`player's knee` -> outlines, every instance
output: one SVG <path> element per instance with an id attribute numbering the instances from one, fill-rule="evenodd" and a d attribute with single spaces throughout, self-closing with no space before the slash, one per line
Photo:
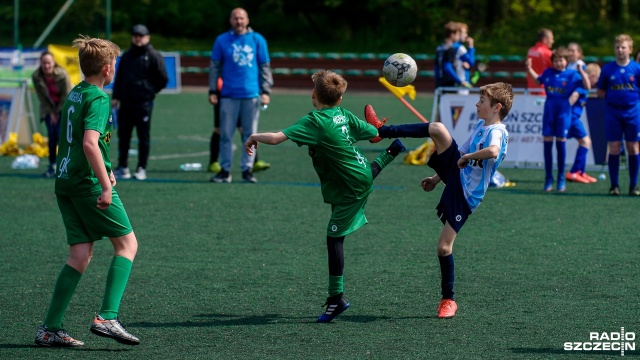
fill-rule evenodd
<path id="1" fill-rule="evenodd" d="M 579 140 L 579 145 L 582 147 L 588 148 L 587 149 L 591 147 L 591 141 L 590 137 L 586 136 L 580 139 Z"/>
<path id="2" fill-rule="evenodd" d="M 84 273 L 90 262 L 92 258 L 92 252 L 71 252 L 68 257 L 67 264 L 68 264 L 79 272 Z"/>
<path id="3" fill-rule="evenodd" d="M 121 237 L 111 239 L 112 243 L 114 247 L 114 251 L 116 256 L 121 256 L 133 260 L 137 254 L 138 244 L 135 234 L 133 232 Z"/>
<path id="4" fill-rule="evenodd" d="M 430 123 L 429 126 L 429 133 L 432 138 L 435 137 L 441 136 L 445 133 L 447 132 L 446 128 L 442 123 L 436 122 L 438 123 Z"/>
<path id="5" fill-rule="evenodd" d="M 621 151 L 622 146 L 620 142 L 613 142 L 609 143 L 609 153 L 612 155 L 619 155 Z"/>
<path id="6" fill-rule="evenodd" d="M 452 252 L 452 245 L 446 244 L 438 244 L 437 253 L 438 251 L 438 256 L 447 256 L 451 254 Z"/>

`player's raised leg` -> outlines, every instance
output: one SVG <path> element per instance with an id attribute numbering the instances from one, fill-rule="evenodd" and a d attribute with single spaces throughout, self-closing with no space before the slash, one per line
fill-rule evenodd
<path id="1" fill-rule="evenodd" d="M 365 118 L 367 122 L 378 129 L 379 136 L 369 141 L 374 142 L 381 141 L 377 138 L 421 138 L 430 137 L 434 142 L 439 153 L 448 149 L 452 142 L 451 136 L 445 126 L 440 123 L 422 123 L 395 125 L 385 126 L 386 119 L 380 122 L 371 105 L 365 105 Z"/>
<path id="2" fill-rule="evenodd" d="M 374 160 L 371 164 L 371 167 L 374 180 L 382 170 L 390 163 L 394 160 L 399 153 L 404 152 L 406 148 L 399 139 L 395 139 L 389 147 Z"/>

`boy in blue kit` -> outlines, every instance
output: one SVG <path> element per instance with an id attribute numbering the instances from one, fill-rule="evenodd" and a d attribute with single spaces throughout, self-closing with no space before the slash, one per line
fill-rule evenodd
<path id="1" fill-rule="evenodd" d="M 448 22 L 444 27 L 445 37 L 444 42 L 436 48 L 436 60 L 434 65 L 435 83 L 436 81 L 435 87 L 450 87 L 459 86 L 470 87 L 464 76 L 461 79 L 456 72 L 454 66 L 456 59 L 456 53 L 457 47 L 453 47 L 460 39 L 460 27 L 459 23 L 453 22 Z"/>
<path id="2" fill-rule="evenodd" d="M 588 91 L 590 87 L 589 80 L 582 67 L 578 67 L 578 71 L 566 69 L 568 62 L 568 53 L 566 48 L 561 47 L 552 52 L 553 68 L 547 68 L 540 76 L 532 69 L 532 59 L 527 59 L 526 64 L 527 72 L 535 84 L 545 86 L 546 98 L 543 116 L 543 125 L 542 132 L 544 145 L 545 177 L 544 191 L 550 192 L 554 187 L 552 150 L 554 138 L 556 143 L 558 169 L 557 190 L 561 192 L 566 191 L 565 176 L 564 172 L 566 157 L 566 142 L 572 119 L 572 111 L 569 99 L 573 92 L 582 87 Z"/>
<path id="3" fill-rule="evenodd" d="M 629 196 L 640 196 L 638 185 L 639 156 L 638 139 L 640 132 L 639 90 L 640 72 L 640 64 L 630 59 L 633 45 L 633 40 L 629 35 L 623 34 L 615 37 L 615 54 L 616 60 L 604 65 L 597 86 L 597 93 L 599 98 L 604 98 L 606 103 L 605 120 L 605 131 L 608 142 L 609 155 L 608 160 L 609 174 L 611 183 L 610 194 L 616 196 L 620 195 L 619 176 L 620 153 L 622 148 L 622 139 L 624 138 L 626 144 L 629 175 Z"/>
<path id="4" fill-rule="evenodd" d="M 250 136 L 245 143 L 245 150 L 249 156 L 253 154 L 259 143 L 275 145 L 290 139 L 300 146 L 307 145 L 315 169 L 320 179 L 323 198 L 325 203 L 331 204 L 332 214 L 327 229 L 327 241 L 329 276 L 329 296 L 325 304 L 327 310 L 317 318 L 317 322 L 324 323 L 329 322 L 348 308 L 350 304 L 344 297 L 343 275 L 344 265 L 343 243 L 346 236 L 368 223 L 363 210 L 373 189 L 373 180 L 386 165 L 405 149 L 400 140 L 395 140 L 387 149 L 370 164 L 356 145 L 358 140 L 368 140 L 377 136 L 376 128 L 359 119 L 349 111 L 339 106 L 348 83 L 339 75 L 330 71 L 318 71 L 312 77 L 314 88 L 312 95 L 312 103 L 315 109 L 281 132 L 257 133 Z"/>
<path id="5" fill-rule="evenodd" d="M 568 134 L 568 138 L 573 138 L 577 139 L 579 147 L 578 147 L 572 167 L 566 174 L 566 180 L 581 183 L 593 183 L 598 181 L 586 173 L 586 167 L 587 155 L 592 143 L 591 139 L 588 135 L 581 120 L 582 114 L 585 108 L 589 91 L 580 86 L 571 96 L 569 100 L 572 107 L 572 120 Z M 567 70 L 576 70 L 580 67 L 585 70 L 589 80 L 589 84 L 593 87 L 596 83 L 601 70 L 598 66 L 597 70 L 597 74 L 594 79 L 594 67 L 588 68 L 582 59 L 583 55 L 582 50 L 578 43 L 573 42 L 568 45 L 569 62 L 567 66 Z"/>
<path id="6" fill-rule="evenodd" d="M 507 153 L 508 133 L 502 121 L 508 114 L 513 102 L 512 85 L 504 83 L 495 83 L 480 87 L 480 98 L 476 106 L 479 121 L 470 137 L 459 147 L 442 123 L 426 123 L 385 126 L 378 119 L 371 105 L 365 106 L 365 116 L 368 122 L 378 128 L 378 137 L 369 141 L 376 142 L 384 138 L 407 137 L 417 138 L 430 137 L 434 141 L 437 151 L 430 158 L 428 165 L 436 171 L 436 175 L 423 179 L 421 185 L 425 192 L 432 191 L 441 180 L 446 185 L 436 209 L 439 217 L 444 225 L 438 241 L 438 253 L 441 271 L 442 298 L 437 311 L 438 318 L 450 318 L 455 316 L 458 307 L 454 299 L 454 262 L 452 252 L 454 240 L 470 214 L 475 211 L 483 199 L 492 177 Z"/>
<path id="7" fill-rule="evenodd" d="M 470 71 L 475 65 L 475 50 L 473 38 L 468 36 L 468 25 L 464 23 L 458 23 L 460 31 L 459 38 L 457 42 L 452 46 L 455 50 L 455 69 L 456 73 L 461 80 L 471 83 Z M 464 46 L 465 42 L 468 46 L 468 48 Z"/>

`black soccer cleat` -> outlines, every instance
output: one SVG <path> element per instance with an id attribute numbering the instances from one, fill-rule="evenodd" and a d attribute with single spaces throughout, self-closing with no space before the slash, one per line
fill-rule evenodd
<path id="1" fill-rule="evenodd" d="M 406 148 L 402 142 L 398 139 L 397 139 L 392 142 L 392 143 L 386 150 L 387 152 L 395 158 L 399 153 L 406 151 Z"/>
<path id="2" fill-rule="evenodd" d="M 328 298 L 323 306 L 327 306 L 326 311 L 318 317 L 317 322 L 320 323 L 327 323 L 332 321 L 336 317 L 349 308 L 350 304 L 347 300 L 345 300 L 342 293 Z"/>

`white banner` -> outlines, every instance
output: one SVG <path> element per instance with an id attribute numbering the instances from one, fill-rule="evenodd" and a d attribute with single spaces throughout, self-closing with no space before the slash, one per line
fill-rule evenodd
<path id="1" fill-rule="evenodd" d="M 512 108 L 508 116 L 503 121 L 509 133 L 508 153 L 505 162 L 518 164 L 523 163 L 544 163 L 543 153 L 542 124 L 545 96 L 515 94 Z M 466 140 L 479 120 L 476 113 L 476 104 L 479 98 L 478 93 L 466 95 L 451 93 L 446 93 L 440 95 L 439 110 L 439 119 L 446 127 L 459 145 Z M 567 139 L 567 164 L 572 164 L 578 145 L 577 139 Z M 587 133 L 589 135 L 589 127 L 585 110 L 581 119 Z M 594 165 L 593 151 L 589 151 L 587 158 L 587 165 Z M 555 162 L 556 157 L 554 144 L 554 153 L 553 157 Z"/>

